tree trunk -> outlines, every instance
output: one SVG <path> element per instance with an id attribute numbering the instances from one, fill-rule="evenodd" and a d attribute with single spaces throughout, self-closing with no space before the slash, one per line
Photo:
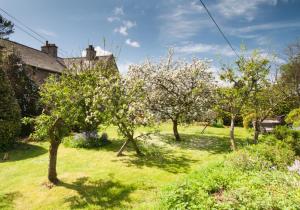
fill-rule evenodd
<path id="1" fill-rule="evenodd" d="M 51 141 L 49 151 L 49 161 L 48 176 L 48 180 L 54 184 L 57 184 L 58 182 L 57 173 L 56 171 L 57 155 L 58 148 L 60 143 L 59 143 L 56 141 Z"/>
<path id="2" fill-rule="evenodd" d="M 175 120 L 173 120 L 173 130 L 174 136 L 176 141 L 180 141 L 180 136 L 178 132 L 178 124 L 177 119 Z"/>
<path id="3" fill-rule="evenodd" d="M 235 120 L 235 116 L 232 116 L 231 118 L 230 133 L 230 140 L 231 148 L 233 151 L 236 150 L 236 146 L 235 142 L 234 131 Z"/>
<path id="4" fill-rule="evenodd" d="M 137 154 L 137 155 L 142 156 L 143 155 L 141 151 L 139 149 L 135 140 L 133 138 L 130 140 L 132 143 L 133 147 Z"/>
<path id="5" fill-rule="evenodd" d="M 117 156 L 121 156 L 124 154 L 122 154 L 125 148 L 129 142 L 129 140 L 127 139 L 119 150 L 117 154 Z"/>
<path id="6" fill-rule="evenodd" d="M 204 125 L 206 126 L 202 129 L 201 134 L 204 134 L 204 132 L 208 126 L 210 124 L 208 123 Z"/>
<path id="7" fill-rule="evenodd" d="M 258 139 L 260 132 L 260 124 L 258 120 L 255 120 L 254 123 L 254 144 L 257 144 L 258 143 Z"/>
<path id="8" fill-rule="evenodd" d="M 136 151 L 137 155 L 141 156 L 143 155 L 139 148 L 138 148 L 137 144 L 133 138 L 134 137 L 129 137 L 124 143 L 120 149 L 117 154 L 117 156 L 121 156 L 128 143 L 131 142 L 135 151 Z"/>

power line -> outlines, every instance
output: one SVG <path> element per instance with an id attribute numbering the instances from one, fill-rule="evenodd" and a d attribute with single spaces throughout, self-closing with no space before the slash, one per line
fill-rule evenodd
<path id="1" fill-rule="evenodd" d="M 238 58 L 240 57 L 236 51 L 233 47 L 229 40 L 225 35 L 223 31 L 221 29 L 217 23 L 208 9 L 202 0 L 199 0 L 209 16 L 212 20 L 216 26 L 223 37 L 232 50 Z"/>
<path id="2" fill-rule="evenodd" d="M 22 25 L 27 29 L 36 35 L 45 40 L 46 40 L 48 39 L 38 33 L 34 30 L 29 27 L 17 18 L 10 14 L 5 10 L 1 8 L 0 9 L 0 10 L 13 19 L 18 22 Z"/>
<path id="3" fill-rule="evenodd" d="M 27 31 L 25 30 L 21 27 L 15 24 L 13 25 L 15 26 L 25 33 L 33 38 L 39 42 L 43 44 L 44 44 L 44 42 L 38 38 L 37 38 Z"/>
<path id="4" fill-rule="evenodd" d="M 4 12 L 5 14 L 19 23 L 21 24 L 19 25 L 17 25 L 14 23 L 15 26 L 25 33 L 39 42 L 43 44 L 44 44 L 44 42 L 48 40 L 47 38 L 38 33 L 34 30 L 21 21 L 17 18 L 10 14 L 5 10 L 2 8 L 0 8 L 0 11 Z M 65 50 L 58 48 L 58 50 L 62 55 L 66 55 L 68 54 Z M 27 30 L 31 31 L 29 32 L 27 31 L 23 28 L 21 27 L 25 27 Z M 41 38 L 37 38 L 35 35 L 37 35 L 37 36 Z M 34 35 L 32 34 L 36 34 Z"/>

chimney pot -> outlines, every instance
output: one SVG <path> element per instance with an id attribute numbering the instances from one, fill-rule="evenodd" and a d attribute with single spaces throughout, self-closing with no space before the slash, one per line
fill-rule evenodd
<path id="1" fill-rule="evenodd" d="M 41 51 L 48 54 L 48 55 L 52 56 L 56 58 L 57 56 L 57 46 L 54 44 L 49 44 L 49 43 L 47 40 L 45 45 L 41 47 Z"/>
<path id="2" fill-rule="evenodd" d="M 89 45 L 87 49 L 86 47 L 86 59 L 89 60 L 94 60 L 96 57 L 96 52 L 93 46 L 94 45 Z"/>

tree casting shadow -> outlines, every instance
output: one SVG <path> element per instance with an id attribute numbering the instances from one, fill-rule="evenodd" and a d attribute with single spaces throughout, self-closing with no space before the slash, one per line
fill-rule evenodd
<path id="1" fill-rule="evenodd" d="M 163 141 L 171 145 L 174 145 L 184 149 L 197 150 L 203 150 L 215 154 L 227 153 L 231 151 L 229 137 L 218 136 L 214 135 L 186 134 L 181 134 L 181 141 L 175 141 L 174 136 L 171 134 L 158 134 L 157 136 Z M 238 147 L 243 147 L 246 143 L 244 139 L 236 138 L 236 142 Z"/>
<path id="2" fill-rule="evenodd" d="M 144 155 L 142 156 L 130 155 L 130 157 L 119 158 L 119 159 L 114 161 L 121 161 L 125 163 L 129 166 L 134 165 L 141 169 L 143 166 L 152 167 L 156 167 L 162 169 L 171 173 L 183 173 L 187 172 L 190 168 L 191 164 L 198 161 L 185 155 L 176 153 L 172 150 L 153 144 L 147 144 L 139 142 L 139 146 Z M 128 150 L 133 150 L 129 146 Z"/>
<path id="3" fill-rule="evenodd" d="M 87 177 L 81 177 L 71 184 L 62 182 L 59 183 L 59 185 L 78 192 L 79 196 L 73 196 L 64 200 L 69 203 L 71 208 L 77 208 L 82 209 L 88 207 L 99 209 L 108 209 L 116 207 L 121 208 L 127 207 L 125 203 L 130 201 L 129 195 L 135 190 L 135 187 L 131 185 L 124 185 L 118 181 L 112 180 L 102 180 L 102 179 L 94 181 L 91 180 Z"/>
<path id="4" fill-rule="evenodd" d="M 22 196 L 20 192 L 10 192 L 12 193 L 0 194 L 0 209 L 14 209 L 14 200 L 17 198 Z"/>
<path id="5" fill-rule="evenodd" d="M 9 162 L 23 160 L 36 157 L 44 154 L 48 151 L 44 148 L 43 147 L 31 144 L 23 143 L 18 143 L 15 147 L 14 149 L 8 151 L 9 157 L 5 162 Z M 1 151 L 0 155 L 0 159 L 2 162 L 2 157 L 3 159 L 5 153 Z"/>

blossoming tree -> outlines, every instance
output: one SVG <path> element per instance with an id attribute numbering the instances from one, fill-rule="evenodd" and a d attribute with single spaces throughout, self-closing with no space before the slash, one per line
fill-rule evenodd
<path id="1" fill-rule="evenodd" d="M 180 141 L 180 136 L 177 128 L 179 123 L 184 122 L 190 122 L 193 120 L 198 120 L 210 110 L 213 101 L 214 83 L 211 72 L 209 72 L 209 63 L 205 61 L 197 59 L 194 59 L 190 62 L 179 59 L 173 59 L 173 54 L 171 51 L 167 58 L 157 63 L 147 61 L 140 65 L 131 66 L 131 71 L 135 80 L 143 81 L 143 87 L 146 94 L 145 100 L 147 108 L 158 118 L 162 120 L 171 120 L 173 124 L 173 131 L 176 141 Z"/>

